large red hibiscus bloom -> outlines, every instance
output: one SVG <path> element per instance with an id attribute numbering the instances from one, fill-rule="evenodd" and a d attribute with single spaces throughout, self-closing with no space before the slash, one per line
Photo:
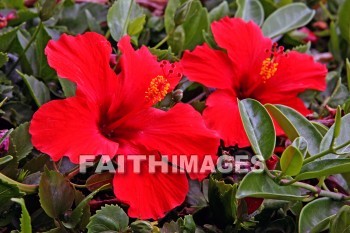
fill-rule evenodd
<path id="1" fill-rule="evenodd" d="M 64 35 L 57 41 L 50 41 L 45 51 L 47 55 L 50 66 L 54 68 L 60 77 L 69 79 L 77 85 L 76 96 L 61 100 L 54 100 L 44 105 L 34 114 L 30 127 L 33 145 L 41 151 L 48 154 L 55 162 L 66 155 L 74 163 L 79 163 L 80 155 L 107 155 L 111 158 L 118 156 L 125 158 L 132 155 L 195 155 L 202 157 L 207 154 L 215 155 L 219 143 L 215 132 L 207 129 L 201 116 L 191 106 L 180 103 L 167 111 L 151 107 L 175 87 L 182 75 L 178 65 L 166 61 L 158 62 L 145 46 L 136 51 L 132 48 L 129 37 L 123 37 L 118 45 L 121 52 L 120 63 L 121 72 L 117 74 L 109 67 L 109 60 L 112 49 L 108 41 L 102 36 L 95 33 L 87 33 L 76 37 Z M 176 173 L 168 174 L 160 172 L 149 172 L 147 163 L 142 164 L 141 173 L 134 173 L 133 162 L 126 159 L 125 174 L 116 174 L 113 183 L 116 197 L 130 206 L 128 212 L 131 217 L 146 219 L 151 218 L 157 219 L 165 215 L 165 213 L 183 202 L 188 190 L 188 183 L 185 173 Z M 206 175 L 190 173 L 190 178 L 202 178 Z"/>
<path id="2" fill-rule="evenodd" d="M 241 147 L 249 146 L 249 142 L 244 130 L 237 104 L 237 99 L 252 98 L 264 103 L 283 104 L 291 107 L 303 114 L 310 113 L 301 100 L 297 95 L 307 89 L 325 90 L 325 78 L 327 70 L 324 65 L 315 63 L 311 56 L 293 51 L 285 52 L 283 47 L 278 47 L 268 38 L 264 37 L 260 28 L 252 22 L 247 23 L 238 18 L 231 18 L 225 17 L 219 21 L 212 23 L 211 27 L 216 43 L 227 51 L 211 49 L 208 45 L 198 46 L 193 52 L 185 51 L 182 61 L 184 73 L 190 80 L 198 82 L 217 90 L 208 97 L 203 115 L 208 127 L 216 130 L 227 145 L 237 145 Z"/>

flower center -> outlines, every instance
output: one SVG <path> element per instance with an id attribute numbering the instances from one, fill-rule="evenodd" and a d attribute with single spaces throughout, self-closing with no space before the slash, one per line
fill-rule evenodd
<path id="1" fill-rule="evenodd" d="M 263 60 L 261 68 L 260 73 L 259 73 L 262 79 L 263 83 L 266 83 L 266 81 L 272 78 L 275 74 L 277 72 L 279 63 L 278 62 L 280 56 L 283 55 L 287 56 L 284 51 L 284 47 L 282 46 L 277 47 L 277 43 L 274 43 L 272 49 L 272 50 L 267 49 L 265 53 L 269 53 L 269 57 Z"/>
<path id="2" fill-rule="evenodd" d="M 146 92 L 145 93 L 145 97 L 147 101 L 152 103 L 153 104 L 154 104 L 162 100 L 167 94 L 170 88 L 170 84 L 168 80 L 164 76 L 160 75 L 157 76 L 151 80 L 150 84 Z"/>

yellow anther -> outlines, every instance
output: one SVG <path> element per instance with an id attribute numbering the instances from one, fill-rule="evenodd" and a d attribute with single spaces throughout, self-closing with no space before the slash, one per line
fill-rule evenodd
<path id="1" fill-rule="evenodd" d="M 268 80 L 274 76 L 278 68 L 278 63 L 274 61 L 270 57 L 268 58 L 267 58 L 263 61 L 261 69 L 260 74 L 264 83 Z"/>
<path id="2" fill-rule="evenodd" d="M 170 83 L 168 81 L 164 76 L 158 75 L 158 76 L 152 79 L 148 88 L 146 92 L 145 91 L 145 96 L 146 100 L 154 104 L 160 101 L 166 96 L 169 91 L 170 87 Z"/>

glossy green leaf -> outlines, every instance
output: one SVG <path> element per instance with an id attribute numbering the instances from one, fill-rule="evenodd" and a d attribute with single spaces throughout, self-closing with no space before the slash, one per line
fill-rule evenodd
<path id="1" fill-rule="evenodd" d="M 305 157 L 307 153 L 308 148 L 308 144 L 305 138 L 301 137 L 296 138 L 293 142 L 292 145 L 293 146 L 296 148 L 302 153 L 303 157 Z"/>
<path id="2" fill-rule="evenodd" d="M 29 90 L 31 95 L 38 107 L 47 102 L 50 101 L 50 92 L 47 86 L 42 82 L 35 78 L 35 77 L 20 73 L 20 74 L 24 81 L 26 85 Z"/>
<path id="3" fill-rule="evenodd" d="M 281 105 L 277 105 L 273 106 L 268 104 L 266 107 L 287 135 L 290 140 L 294 140 L 300 136 L 304 137 L 308 142 L 308 150 L 311 155 L 317 154 L 319 151 L 319 146 L 322 140 L 322 136 L 312 123 L 299 113 L 295 110 L 289 107 Z M 277 112 L 276 108 L 279 110 Z"/>
<path id="4" fill-rule="evenodd" d="M 281 171 L 282 169 L 283 174 L 291 176 L 295 176 L 295 175 L 299 174 L 300 171 L 302 166 L 303 160 L 303 156 L 301 152 L 296 147 L 290 146 L 286 148 L 282 154 L 280 161 Z"/>
<path id="5" fill-rule="evenodd" d="M 271 199 L 286 200 L 301 200 L 304 198 L 301 194 L 301 192 L 298 187 L 292 186 L 281 186 L 279 185 L 264 173 L 251 172 L 245 176 L 241 182 L 239 186 L 236 194 L 236 198 L 240 199 L 246 197 L 254 197 Z"/>
<path id="6" fill-rule="evenodd" d="M 211 10 L 209 13 L 209 18 L 210 22 L 216 21 L 224 17 L 225 16 L 229 15 L 230 10 L 227 1 L 224 1 L 222 2 Z"/>
<path id="7" fill-rule="evenodd" d="M 262 29 L 265 36 L 272 38 L 276 37 L 292 30 L 303 26 L 310 22 L 315 15 L 315 11 L 308 8 L 305 4 L 301 3 L 294 3 L 287 5 L 280 8 L 275 11 L 267 18 L 262 26 Z"/>
<path id="8" fill-rule="evenodd" d="M 339 210 L 344 204 L 344 203 L 336 201 L 326 198 L 321 198 L 307 204 L 302 210 L 299 219 L 299 232 L 308 233 L 310 233 L 314 227 L 316 227 L 319 223 L 333 215 L 337 213 Z"/>
<path id="9" fill-rule="evenodd" d="M 320 177 L 324 176 L 328 176 L 334 174 L 338 174 L 343 173 L 350 172 L 350 159 L 325 159 L 323 160 L 313 161 L 302 166 L 300 173 L 294 178 L 297 180 L 303 180 Z"/>
<path id="10" fill-rule="evenodd" d="M 338 14 L 338 23 L 342 38 L 343 37 L 349 44 L 350 42 L 350 13 L 349 15 L 350 9 L 350 0 L 345 0 L 343 4 L 340 6 Z"/>
<path id="11" fill-rule="evenodd" d="M 254 151 L 257 155 L 261 155 L 265 160 L 269 159 L 273 153 L 276 141 L 276 135 L 273 123 L 271 118 L 269 114 L 265 108 L 258 101 L 251 99 L 246 99 L 239 102 L 239 109 L 245 130 Z"/>
<path id="12" fill-rule="evenodd" d="M 21 217 L 20 219 L 21 233 L 32 233 L 31 218 L 25 204 L 24 199 L 20 198 L 11 198 L 12 201 L 17 203 L 21 205 L 22 211 Z"/>
<path id="13" fill-rule="evenodd" d="M 100 191 L 104 189 L 109 184 L 105 184 L 91 193 L 82 200 L 76 207 L 73 211 L 68 220 L 64 222 L 63 223 L 64 226 L 71 229 L 76 227 L 76 226 L 81 220 L 82 215 L 83 217 L 83 212 L 84 208 L 88 205 L 89 201 Z"/>
<path id="14" fill-rule="evenodd" d="M 9 59 L 6 53 L 0 52 L 0 68 L 5 65 L 8 61 Z"/>
<path id="15" fill-rule="evenodd" d="M 30 123 L 26 122 L 17 127 L 10 135 L 10 143 L 9 152 L 12 156 L 16 157 L 18 161 L 22 160 L 24 158 L 32 151 L 33 147 L 33 146 L 31 142 L 31 136 L 29 133 L 29 124 Z"/>
<path id="16" fill-rule="evenodd" d="M 21 192 L 20 192 L 19 188 L 16 185 L 10 184 L 0 179 L 0 207 L 1 207 L 6 204 L 12 199 L 10 198 L 19 198 L 23 196 L 25 194 Z"/>
<path id="17" fill-rule="evenodd" d="M 109 29 L 110 29 L 111 35 L 115 41 L 119 41 L 121 37 L 127 34 L 129 25 L 131 21 L 143 15 L 143 11 L 141 7 L 137 4 L 136 4 L 134 0 L 119 0 L 114 2 L 112 6 L 109 10 L 107 16 L 107 21 Z"/>
<path id="18" fill-rule="evenodd" d="M 261 26 L 264 20 L 264 10 L 262 4 L 257 0 L 238 0 L 237 2 L 238 8 L 236 12 L 235 17 L 239 17 L 248 22 L 252 20 L 254 22 L 260 26 Z"/>
<path id="19" fill-rule="evenodd" d="M 43 208 L 47 215 L 53 218 L 57 218 L 71 208 L 74 200 L 74 189 L 68 180 L 61 174 L 57 172 L 45 169 L 44 173 L 42 174 L 39 186 L 39 195 L 41 207 Z"/>
<path id="20" fill-rule="evenodd" d="M 105 205 L 105 206 L 100 209 L 102 210 L 98 210 L 95 215 L 90 218 L 90 221 L 88 225 L 87 224 L 88 233 L 112 232 L 122 232 L 126 230 L 128 226 L 129 220 L 129 219 L 125 212 L 119 206 L 115 205 Z"/>
<path id="21" fill-rule="evenodd" d="M 343 206 L 334 217 L 331 221 L 330 226 L 330 233 L 349 233 L 350 231 L 350 206 Z"/>
<path id="22" fill-rule="evenodd" d="M 340 129 L 339 136 L 336 138 L 334 143 L 335 147 L 347 142 L 350 142 L 350 114 L 348 114 L 343 117 L 342 118 L 342 126 Z M 335 125 L 333 125 L 328 131 L 324 137 L 320 145 L 320 151 L 323 151 L 328 150 L 331 144 L 333 135 L 334 135 L 334 131 Z M 337 153 L 341 154 L 344 153 L 350 153 L 350 146 L 348 146 L 338 150 Z M 330 154 L 330 155 L 325 156 L 321 159 L 333 158 L 337 158 L 339 156 L 334 154 Z"/>

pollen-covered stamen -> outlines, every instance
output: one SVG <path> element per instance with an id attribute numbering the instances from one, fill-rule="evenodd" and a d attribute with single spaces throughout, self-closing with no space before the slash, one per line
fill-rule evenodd
<path id="1" fill-rule="evenodd" d="M 158 76 L 152 79 L 148 88 L 146 92 L 145 93 L 145 97 L 147 101 L 152 103 L 153 104 L 154 104 L 160 101 L 166 96 L 170 89 L 170 84 L 168 80 L 164 76 L 160 75 L 158 75 Z"/>
<path id="2" fill-rule="evenodd" d="M 268 80 L 274 76 L 278 69 L 278 61 L 280 56 L 285 54 L 284 51 L 284 47 L 282 46 L 277 47 L 277 43 L 274 43 L 271 51 L 267 49 L 266 52 L 270 54 L 270 56 L 263 60 L 260 72 L 260 75 L 264 84 Z"/>

